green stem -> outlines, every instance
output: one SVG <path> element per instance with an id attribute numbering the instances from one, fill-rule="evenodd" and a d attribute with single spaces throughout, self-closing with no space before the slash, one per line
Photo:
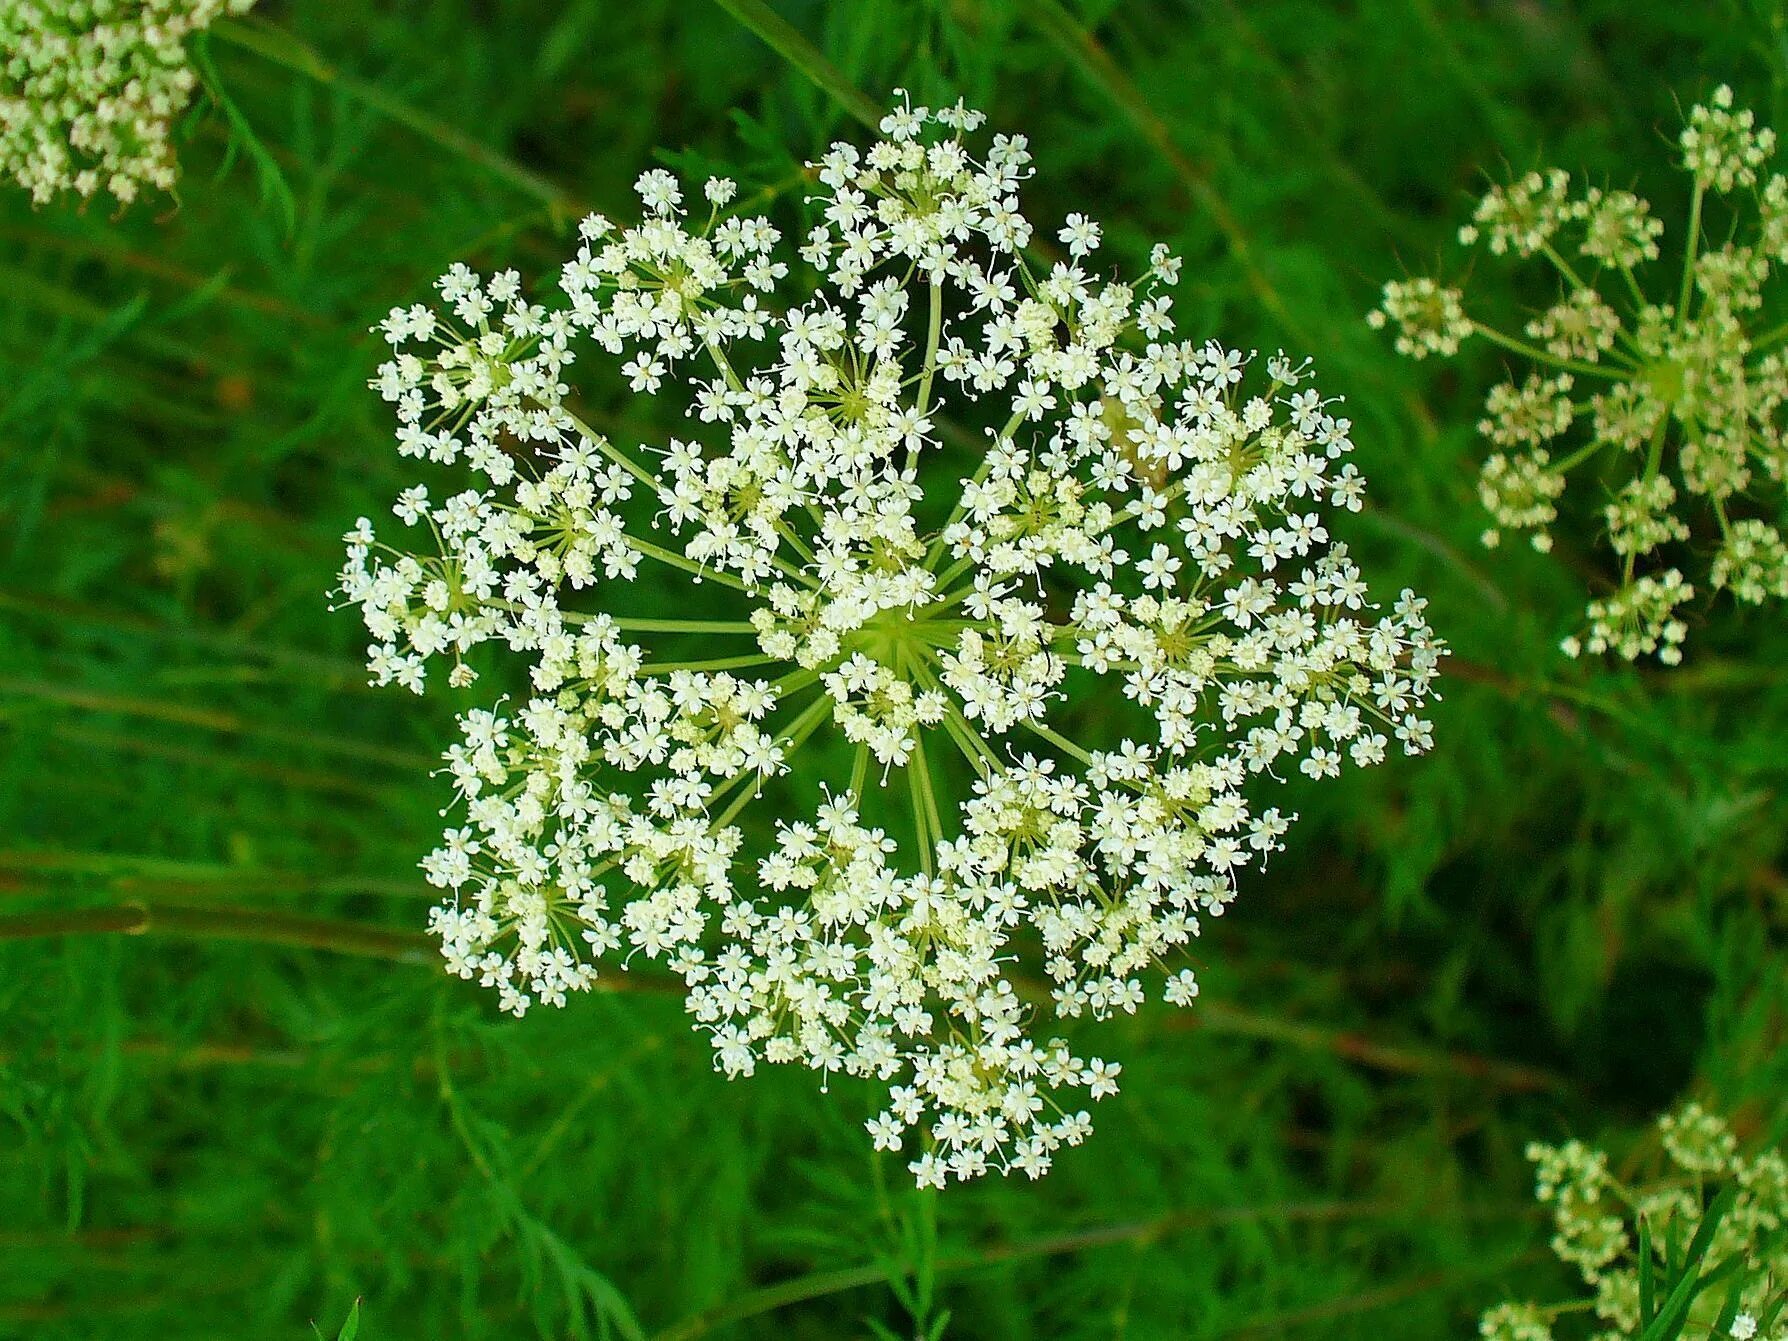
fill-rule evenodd
<path id="1" fill-rule="evenodd" d="M 1472 326 L 1475 333 L 1494 343 L 1540 363 L 1584 375 L 1600 377 L 1617 381 L 1626 380 L 1626 375 L 1618 370 L 1576 360 L 1558 358 L 1543 349 L 1474 320 Z"/>
<path id="2" fill-rule="evenodd" d="M 763 777 L 754 771 L 745 771 L 728 778 L 711 796 L 709 803 L 713 804 L 742 782 L 747 784 L 732 799 L 725 810 L 710 820 L 709 827 L 710 832 L 725 828 L 759 793 Z M 784 735 L 776 738 L 787 754 L 797 748 L 823 721 L 830 707 L 830 699 L 822 693 L 797 715 Z"/>
<path id="3" fill-rule="evenodd" d="M 792 750 L 804 742 L 823 722 L 831 714 L 832 702 L 829 695 L 821 692 L 813 701 L 791 724 L 785 736 L 780 739 L 786 750 Z"/>
<path id="4" fill-rule="evenodd" d="M 915 733 L 911 763 L 921 783 L 920 791 L 924 804 L 933 842 L 942 838 L 944 831 L 936 796 L 935 787 L 924 746 L 922 731 Z"/>
<path id="5" fill-rule="evenodd" d="M 1726 542 L 1731 543 L 1731 525 L 1724 500 L 1716 497 L 1710 499 L 1723 537 Z"/>
<path id="6" fill-rule="evenodd" d="M 625 542 L 643 556 L 652 558 L 692 574 L 697 581 L 712 580 L 741 592 L 749 594 L 751 590 L 742 580 L 731 574 L 721 570 L 702 566 L 684 556 L 647 541 L 628 535 Z"/>
<path id="7" fill-rule="evenodd" d="M 708 635 L 713 634 L 752 634 L 757 631 L 749 621 L 721 621 L 615 616 L 604 613 L 577 612 L 560 609 L 557 614 L 568 624 L 585 624 L 606 618 L 623 632 L 664 632 Z M 519 613 L 524 608 L 513 601 L 489 601 L 483 603 L 486 607 Z"/>
<path id="8" fill-rule="evenodd" d="M 666 675 L 679 671 L 701 672 L 730 670 L 775 664 L 779 664 L 780 659 L 760 654 L 747 654 L 733 657 L 675 662 L 659 662 L 642 664 L 638 669 L 641 676 L 655 676 Z"/>
<path id="9" fill-rule="evenodd" d="M 667 632 L 697 634 L 752 634 L 757 631 L 749 621 L 718 621 L 623 617 L 611 617 L 612 621 L 620 630 L 631 632 Z M 561 612 L 568 622 L 589 620 L 596 616 L 583 615 L 575 616 Z"/>
<path id="10" fill-rule="evenodd" d="M 412 108 L 376 85 L 353 76 L 332 65 L 296 37 L 268 23 L 227 18 L 214 23 L 209 31 L 218 38 L 322 84 L 337 89 L 431 142 L 474 163 L 544 203 L 557 217 L 581 214 L 583 208 L 559 187 L 453 126 Z"/>
<path id="11" fill-rule="evenodd" d="M 743 778 L 749 777 L 753 779 L 752 785 L 744 787 L 733 799 L 726 810 L 712 820 L 709 826 L 711 832 L 724 829 L 758 793 L 758 787 L 755 775 L 739 775 Z"/>
<path id="12" fill-rule="evenodd" d="M 729 389 L 736 392 L 742 390 L 742 385 L 725 353 L 712 338 L 704 336 L 704 346 Z"/>
<path id="13" fill-rule="evenodd" d="M 882 111 L 877 104 L 850 84 L 848 80 L 813 44 L 762 0 L 715 0 L 716 4 L 757 36 L 836 102 L 844 110 L 872 131 L 878 129 Z"/>
<path id="14" fill-rule="evenodd" d="M 784 697 L 818 680 L 822 674 L 820 670 L 812 668 L 800 668 L 781 677 L 772 683 L 772 688 L 780 697 Z"/>
<path id="15" fill-rule="evenodd" d="M 959 711 L 952 707 L 947 710 L 943 725 L 947 734 L 958 750 L 982 778 L 989 776 L 997 762 L 986 748 L 984 743 L 962 716 Z"/>
<path id="16" fill-rule="evenodd" d="M 928 877 L 934 874 L 932 837 L 928 830 L 929 811 L 935 808 L 934 804 L 928 804 L 926 794 L 929 790 L 929 776 L 920 759 L 915 739 L 915 750 L 909 757 L 903 771 L 907 774 L 913 810 L 913 816 L 917 853 L 922 873 Z"/>
<path id="17" fill-rule="evenodd" d="M 942 282 L 935 279 L 930 283 L 928 330 L 923 369 L 919 385 L 916 408 L 921 416 L 929 410 L 932 383 L 936 370 L 936 358 L 941 332 L 942 308 Z"/>
<path id="18" fill-rule="evenodd" d="M 1754 353 L 1765 353 L 1772 352 L 1774 346 L 1784 341 L 1788 341 L 1788 323 L 1784 323 L 1765 332 L 1754 338 L 1750 345 Z"/>
<path id="19" fill-rule="evenodd" d="M 664 489 L 663 482 L 654 474 L 625 453 L 614 447 L 606 435 L 598 432 L 575 415 L 567 414 L 568 421 L 587 439 L 612 461 L 619 465 L 652 493 L 654 497 L 662 497 Z"/>
<path id="20" fill-rule="evenodd" d="M 1679 331 L 1686 325 L 1690 302 L 1693 292 L 1695 264 L 1700 240 L 1700 229 L 1705 190 L 1703 181 L 1697 176 L 1692 191 L 1683 271 L 1679 292 L 1677 327 Z"/>
<path id="21" fill-rule="evenodd" d="M 1001 766 L 1001 761 L 962 713 L 955 700 L 943 687 L 927 658 L 913 662 L 913 671 L 922 688 L 938 693 L 944 697 L 946 704 L 946 713 L 943 725 L 958 749 L 983 778 Z"/>
<path id="22" fill-rule="evenodd" d="M 1561 474 L 1569 471 L 1610 445 L 1606 439 L 1595 439 L 1557 463 L 1553 468 Z"/>
<path id="23" fill-rule="evenodd" d="M 1030 719 L 1023 719 L 1022 724 L 1029 730 L 1084 764 L 1091 765 L 1092 755 L 1082 747 L 1044 723 Z"/>
<path id="24" fill-rule="evenodd" d="M 1582 280 L 1575 270 L 1558 252 L 1549 241 L 1543 241 L 1541 245 L 1543 253 L 1559 271 L 1562 276 L 1576 289 L 1593 291 L 1592 286 Z"/>
<path id="25" fill-rule="evenodd" d="M 1643 483 L 1649 485 L 1657 476 L 1661 468 L 1662 455 L 1669 422 L 1669 414 L 1660 414 L 1658 423 L 1654 429 L 1648 448 L 1647 458 L 1643 476 Z"/>
<path id="26" fill-rule="evenodd" d="M 1657 476 L 1661 468 L 1662 456 L 1670 418 L 1668 412 L 1660 415 L 1651 437 L 1641 485 L 1649 485 Z M 1628 554 L 1623 563 L 1623 585 L 1630 584 L 1633 580 L 1636 566 L 1637 554 Z"/>

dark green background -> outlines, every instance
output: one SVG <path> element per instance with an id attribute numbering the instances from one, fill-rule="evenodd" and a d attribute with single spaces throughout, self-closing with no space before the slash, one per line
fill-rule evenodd
<path id="1" fill-rule="evenodd" d="M 866 1094 L 790 1072 L 725 1084 L 672 997 L 602 996 L 517 1023 L 410 953 L 428 898 L 413 864 L 438 833 L 447 787 L 424 774 L 452 728 L 449 700 L 365 689 L 354 617 L 325 610 L 343 530 L 410 480 L 367 380 L 381 348 L 366 327 L 457 259 L 550 277 L 580 206 L 627 214 L 628 184 L 660 151 L 789 193 L 799 160 L 857 128 L 838 101 L 708 0 L 431 0 L 404 5 L 266 0 L 243 35 L 209 42 L 211 96 L 183 123 L 181 200 L 112 215 L 0 193 L 0 1335 L 39 1338 L 297 1337 L 334 1329 L 363 1295 L 362 1337 L 859 1336 L 905 1316 L 892 1290 L 918 1210 L 899 1166 L 868 1155 Z M 1499 357 L 1410 365 L 1361 322 L 1384 279 L 1460 263 L 1449 238 L 1484 176 L 1552 162 L 1647 194 L 1674 225 L 1687 195 L 1670 159 L 1680 109 L 1724 79 L 1767 120 L 1788 128 L 1788 23 L 1771 0 L 1664 3 L 1414 0 L 1049 4 L 1028 0 L 861 0 L 778 9 L 864 95 L 965 96 L 1034 141 L 1033 218 L 1084 210 L 1106 221 L 1108 253 L 1135 266 L 1160 237 L 1188 258 L 1176 309 L 1184 333 L 1315 355 L 1325 390 L 1348 396 L 1373 505 L 1341 526 L 1380 591 L 1416 585 L 1455 652 L 1433 754 L 1293 793 L 1291 847 L 1200 943 L 1201 1008 L 1104 1027 L 1099 1048 L 1126 1068 L 1091 1140 L 1039 1184 L 989 1180 L 938 1203 L 940 1287 L 958 1338 L 1459 1336 L 1505 1291 L 1565 1292 L 1532 1208 L 1523 1144 L 1568 1133 L 1619 1141 L 1686 1090 L 1719 1100 L 1749 1139 L 1784 1136 L 1781 958 L 1788 710 L 1782 611 L 1698 606 L 1688 665 L 1672 673 L 1569 664 L 1554 651 L 1609 561 L 1586 518 L 1552 555 L 1478 549 L 1473 419 Z M 1490 268 L 1471 281 L 1493 303 L 1516 295 Z M 586 376 L 586 394 L 625 414 L 612 383 Z"/>

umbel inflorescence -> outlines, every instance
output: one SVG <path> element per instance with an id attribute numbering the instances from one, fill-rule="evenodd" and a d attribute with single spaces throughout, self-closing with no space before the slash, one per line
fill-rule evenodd
<path id="1" fill-rule="evenodd" d="M 1788 546 L 1783 537 L 1788 327 L 1763 318 L 1772 275 L 1788 264 L 1788 176 L 1766 172 L 1775 138 L 1721 86 L 1707 105 L 1693 107 L 1680 137 L 1681 166 L 1690 176 L 1688 219 L 1674 248 L 1681 265 L 1659 274 L 1666 229 L 1646 201 L 1625 190 L 1575 186 L 1564 170 L 1536 171 L 1484 195 L 1460 240 L 1550 268 L 1558 301 L 1531 315 L 1520 332 L 1499 329 L 1468 309 L 1462 292 L 1425 278 L 1389 283 L 1371 322 L 1396 326 L 1398 351 L 1415 358 L 1453 355 L 1470 336 L 1484 337 L 1533 365 L 1490 391 L 1479 430 L 1494 450 L 1482 468 L 1478 492 L 1494 523 L 1483 538 L 1494 545 L 1504 530 L 1528 531 L 1536 548 L 1547 550 L 1569 475 L 1603 490 L 1605 534 L 1619 561 L 1618 583 L 1589 604 L 1587 636 L 1568 638 L 1564 649 L 1678 663 L 1688 627 L 1680 612 L 1703 578 L 1682 571 L 1689 556 L 1711 552 L 1705 582 L 1747 604 L 1788 599 Z"/>
<path id="2" fill-rule="evenodd" d="M 980 113 L 900 106 L 867 151 L 839 143 L 816 165 L 815 223 L 791 262 L 772 223 L 732 212 L 733 183 L 710 179 L 693 200 L 667 171 L 643 174 L 637 226 L 588 217 L 550 305 L 529 301 L 515 275 L 453 270 L 439 282 L 443 306 L 394 310 L 382 327 L 395 352 L 373 384 L 397 408 L 399 452 L 457 469 L 464 482 L 445 498 L 412 487 L 395 508 L 422 546 L 382 544 L 364 519 L 352 533 L 340 591 L 365 614 L 374 678 L 420 690 L 432 661 L 465 687 L 486 644 L 527 665 L 526 693 L 463 714 L 464 738 L 446 756 L 466 814 L 424 866 L 447 899 L 432 920 L 452 972 L 490 985 L 513 1013 L 591 987 L 600 960 L 655 959 L 681 976 L 690 1010 L 730 1076 L 785 1062 L 886 1083 L 888 1104 L 868 1125 L 877 1147 L 909 1151 L 921 1183 L 1018 1167 L 1035 1176 L 1089 1129 L 1080 1099 L 1113 1093 L 1118 1066 L 1079 1056 L 1045 1022 L 1135 1010 L 1150 989 L 1182 1005 L 1198 992 L 1182 951 L 1284 834 L 1290 817 L 1251 796 L 1288 768 L 1319 778 L 1425 746 L 1437 648 L 1412 593 L 1381 613 L 1326 514 L 1362 505 L 1346 422 L 1293 362 L 1174 339 L 1170 290 L 1180 263 L 1158 247 L 1139 286 L 1098 273 L 1099 225 L 1069 214 L 1055 262 L 1027 260 L 1034 235 L 1017 199 L 1031 159 L 1020 136 L 972 149 Z M 627 441 L 580 418 L 567 381 L 585 341 L 614 363 L 632 394 L 664 404 L 665 437 Z"/>
<path id="3" fill-rule="evenodd" d="M 178 173 L 170 140 L 171 122 L 186 108 L 198 80 L 187 61 L 186 40 L 224 14 L 246 12 L 255 0 L 7 0 L 0 4 L 0 169 L 42 204 L 65 190 L 87 199 L 103 191 L 125 206 L 145 188 L 171 191 Z"/>
<path id="4" fill-rule="evenodd" d="M 1606 1153 L 1573 1139 L 1558 1147 L 1535 1143 L 1527 1152 L 1536 1169 L 1536 1197 L 1553 1215 L 1552 1249 L 1561 1261 L 1575 1268 L 1592 1296 L 1557 1303 L 1517 1302 L 1501 1304 L 1482 1315 L 1479 1332 L 1488 1341 L 1560 1341 L 1569 1336 L 1605 1341 L 1656 1336 L 1692 1341 L 1785 1341 L 1788 1331 L 1788 1163 L 1778 1149 L 1747 1155 L 1725 1120 L 1694 1102 L 1658 1120 L 1664 1168 L 1649 1178 L 1616 1172 Z"/>

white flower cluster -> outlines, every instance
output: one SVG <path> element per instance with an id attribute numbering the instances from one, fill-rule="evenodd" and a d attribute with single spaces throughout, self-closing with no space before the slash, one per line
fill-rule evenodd
<path id="1" fill-rule="evenodd" d="M 1788 1163 L 1777 1149 L 1746 1156 L 1726 1121 L 1693 1101 L 1656 1123 L 1668 1169 L 1657 1179 L 1641 1183 L 1615 1176 L 1606 1154 L 1574 1139 L 1558 1147 L 1535 1143 L 1526 1151 L 1536 1170 L 1536 1199 L 1551 1210 L 1555 1232 L 1550 1245 L 1562 1261 L 1575 1267 L 1593 1297 L 1551 1304 L 1509 1301 L 1483 1314 L 1478 1333 L 1488 1341 L 1558 1341 L 1564 1334 L 1606 1341 L 1664 1335 L 1698 1341 L 1788 1341 Z M 1680 1321 L 1674 1329 L 1658 1321 L 1660 1313 L 1681 1305 Z M 1690 1249 L 1705 1238 L 1702 1259 L 1689 1264 Z"/>
<path id="2" fill-rule="evenodd" d="M 1776 142 L 1722 85 L 1707 104 L 1693 108 L 1680 138 L 1682 165 L 1693 181 L 1682 268 L 1663 296 L 1649 297 L 1641 268 L 1658 258 L 1664 229 L 1645 201 L 1628 192 L 1588 188 L 1575 195 L 1564 171 L 1533 172 L 1487 193 L 1459 237 L 1468 246 L 1481 241 L 1493 255 L 1544 259 L 1558 281 L 1559 301 L 1531 316 L 1520 333 L 1500 330 L 1469 315 L 1462 292 L 1425 277 L 1391 282 L 1369 324 L 1395 327 L 1397 351 L 1416 358 L 1452 355 L 1475 334 L 1542 367 L 1491 389 L 1479 430 L 1495 449 L 1483 466 L 1478 492 L 1494 523 L 1482 538 L 1494 546 L 1504 530 L 1527 531 L 1537 549 L 1548 550 L 1569 471 L 1590 470 L 1610 488 L 1602 516 L 1621 571 L 1613 590 L 1589 604 L 1585 636 L 1566 639 L 1565 650 L 1680 662 L 1688 628 L 1679 611 L 1696 593 L 1675 558 L 1704 531 L 1714 546 L 1707 573 L 1712 586 L 1750 604 L 1788 599 L 1788 542 L 1782 530 L 1788 465 L 1788 327 L 1758 321 L 1769 279 L 1788 265 L 1788 176 L 1762 176 Z M 1714 226 L 1707 210 L 1717 196 L 1729 197 L 1732 226 Z"/>
<path id="3" fill-rule="evenodd" d="M 188 63 L 184 42 L 223 14 L 246 12 L 255 0 L 8 0 L 0 6 L 0 173 L 13 179 L 40 204 L 67 190 L 87 200 L 103 190 L 127 206 L 144 187 L 171 191 L 177 175 L 169 128 L 191 98 L 197 79 Z"/>
<path id="4" fill-rule="evenodd" d="M 640 224 L 587 218 L 551 306 L 529 302 L 513 272 L 483 280 L 458 266 L 439 283 L 444 309 L 397 309 L 382 328 L 395 351 L 373 384 L 397 408 L 400 452 L 470 474 L 450 497 L 409 489 L 395 511 L 425 539 L 417 554 L 354 530 L 340 591 L 365 614 L 374 678 L 422 689 L 428 661 L 445 657 L 461 686 L 487 643 L 527 664 L 527 697 L 470 713 L 448 763 L 468 816 L 425 865 L 448 899 L 433 920 L 452 971 L 491 985 L 514 1013 L 591 986 L 601 957 L 642 955 L 670 966 L 728 1075 L 785 1062 L 885 1083 L 889 1101 L 868 1127 L 878 1148 L 907 1151 L 921 1184 L 1017 1168 L 1035 1177 L 1090 1129 L 1081 1102 L 1114 1092 L 1119 1069 L 1038 1030 L 1047 1019 L 1134 1012 L 1150 988 L 1183 1005 L 1199 988 L 1177 959 L 1205 917 L 1221 914 L 1241 872 L 1278 848 L 1290 818 L 1251 796 L 1289 766 L 1318 779 L 1426 747 L 1438 647 L 1411 592 L 1381 613 L 1324 514 L 1362 506 L 1347 422 L 1282 355 L 1250 389 L 1247 355 L 1171 336 L 1176 259 L 1157 247 L 1140 287 L 1094 272 L 1099 226 L 1076 214 L 1058 232 L 1068 258 L 1038 265 L 1017 196 L 1031 160 L 1024 139 L 1000 135 L 975 154 L 976 111 L 900 106 L 868 150 L 837 144 L 822 160 L 797 282 L 769 220 L 732 213 L 733 183 L 710 179 L 694 205 L 666 171 L 639 178 Z M 575 410 L 566 378 L 585 338 L 614 361 L 629 388 L 685 414 L 680 435 L 642 445 L 596 431 Z"/>

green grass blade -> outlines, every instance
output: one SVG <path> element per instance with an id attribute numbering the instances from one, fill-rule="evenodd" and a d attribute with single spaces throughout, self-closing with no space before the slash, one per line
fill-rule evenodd
<path id="1" fill-rule="evenodd" d="M 803 35 L 761 0 L 715 0 L 716 4 L 761 39 L 855 119 L 871 130 L 878 128 L 883 108 L 859 90 Z"/>

